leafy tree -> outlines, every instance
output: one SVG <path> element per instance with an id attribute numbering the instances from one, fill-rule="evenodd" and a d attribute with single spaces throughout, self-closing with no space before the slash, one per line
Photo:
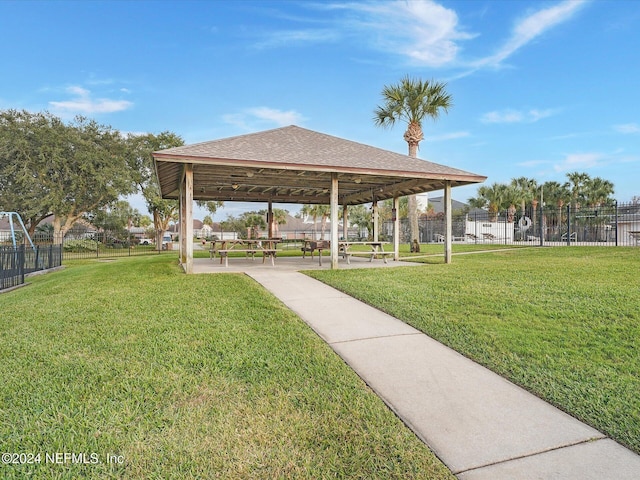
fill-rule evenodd
<path id="1" fill-rule="evenodd" d="M 348 210 L 348 215 L 350 224 L 357 226 L 361 233 L 363 229 L 367 229 L 367 235 L 371 237 L 373 230 L 373 224 L 371 210 L 367 206 L 363 205 L 357 205 L 353 206 L 350 206 Z"/>
<path id="2" fill-rule="evenodd" d="M 484 198 L 486 202 L 490 216 L 490 221 L 497 222 L 497 217 L 500 210 L 504 208 L 504 203 L 509 194 L 509 189 L 507 185 L 498 183 L 494 183 L 489 186 L 481 186 L 478 190 L 478 196 Z"/>
<path id="3" fill-rule="evenodd" d="M 221 222 L 220 221 L 221 227 L 224 231 L 232 231 L 237 233 L 240 238 L 247 238 L 247 233 L 246 224 L 243 219 L 234 217 L 233 215 L 227 215 L 227 218 Z"/>
<path id="4" fill-rule="evenodd" d="M 472 197 L 467 200 L 468 205 L 472 208 L 483 209 L 487 208 L 489 203 L 487 199 L 479 194 L 479 192 L 476 193 L 478 193 L 476 197 Z"/>
<path id="5" fill-rule="evenodd" d="M 326 221 L 330 214 L 330 205 L 322 205 L 314 204 L 312 205 L 304 205 L 301 210 L 301 213 L 306 216 L 310 216 L 313 218 L 314 228 L 314 239 L 317 234 L 317 230 L 316 226 L 318 218 L 321 218 L 321 239 L 324 239 L 325 233 Z"/>
<path id="6" fill-rule="evenodd" d="M 522 215 L 524 216 L 526 212 L 526 205 L 532 203 L 535 197 L 538 185 L 536 180 L 534 179 L 522 177 L 512 179 L 511 184 L 514 190 L 514 199 L 516 203 L 520 203 L 521 211 Z"/>
<path id="7" fill-rule="evenodd" d="M 196 201 L 196 203 L 199 207 L 204 208 L 210 213 L 214 216 L 218 208 L 222 208 L 224 206 L 224 202 L 222 201 Z"/>
<path id="8" fill-rule="evenodd" d="M 26 111 L 0 111 L 0 210 L 18 212 L 27 226 L 28 232 L 32 236 L 36 227 L 41 221 L 52 213 L 51 207 L 47 199 L 47 191 L 41 180 L 42 175 L 38 169 L 42 169 L 48 157 L 62 154 L 58 151 L 64 147 L 57 138 L 63 138 L 66 128 L 60 119 L 46 113 L 30 113 Z"/>
<path id="9" fill-rule="evenodd" d="M 314 205 L 306 204 L 302 206 L 302 207 L 299 213 L 302 218 L 312 217 L 313 221 L 313 234 L 314 232 L 313 238 L 315 239 L 317 236 L 317 227 L 316 229 L 317 221 L 317 214 L 314 209 Z"/>
<path id="10" fill-rule="evenodd" d="M 160 249 L 162 244 L 162 236 L 168 228 L 171 221 L 176 221 L 178 217 L 179 201 L 161 199 L 160 191 L 153 164 L 152 152 L 183 145 L 184 143 L 181 137 L 171 132 L 166 131 L 156 135 L 152 134 L 138 135 L 129 135 L 126 140 L 127 150 L 127 160 L 135 182 L 145 199 L 149 213 L 152 214 L 154 226 L 156 248 Z"/>
<path id="11" fill-rule="evenodd" d="M 279 226 L 286 224 L 289 212 L 288 210 L 277 208 L 272 208 L 273 218 L 273 224 L 275 228 L 274 233 L 275 237 L 279 236 Z M 257 212 L 266 216 L 268 210 L 264 209 Z"/>
<path id="12" fill-rule="evenodd" d="M 260 229 L 266 229 L 266 222 L 264 214 L 254 211 L 249 212 L 244 212 L 241 216 L 237 218 L 231 215 L 228 215 L 226 220 L 221 222 L 222 228 L 227 231 L 233 231 L 237 233 L 240 238 L 246 238 L 249 236 L 252 238 L 258 238 Z"/>
<path id="13" fill-rule="evenodd" d="M 134 223 L 134 226 L 141 227 L 147 229 L 153 222 L 151 218 L 147 215 L 140 215 L 139 219 L 137 224 Z"/>
<path id="14" fill-rule="evenodd" d="M 78 117 L 68 126 L 52 114 L 10 110 L 0 112 L 0 183 L 1 187 L 0 202 L 1 207 L 17 211 L 28 221 L 31 234 L 39 221 L 53 213 L 56 242 L 60 241 L 73 224 L 88 212 L 94 211 L 135 190 L 125 158 L 125 144 L 119 132 L 83 117 Z"/>
<path id="15" fill-rule="evenodd" d="M 260 229 L 266 229 L 266 222 L 264 214 L 257 212 L 252 211 L 250 212 L 244 212 L 241 216 L 246 228 L 250 233 L 251 238 L 258 238 Z"/>
<path id="16" fill-rule="evenodd" d="M 140 212 L 132 207 L 127 201 L 119 200 L 98 211 L 88 215 L 89 219 L 94 226 L 106 231 L 119 231 L 127 229 L 137 223 L 135 219 L 140 217 Z"/>
<path id="17" fill-rule="evenodd" d="M 612 182 L 603 179 L 598 177 L 588 179 L 586 191 L 585 200 L 588 206 L 593 207 L 598 207 L 604 205 L 608 205 L 612 204 L 613 200 L 612 196 L 614 192 L 614 186 Z"/>
<path id="18" fill-rule="evenodd" d="M 586 191 L 588 184 L 590 178 L 588 174 L 583 172 L 574 172 L 566 174 L 569 180 L 567 186 L 571 194 L 571 202 L 575 207 L 579 207 L 580 205 L 585 203 L 585 197 Z"/>
<path id="19" fill-rule="evenodd" d="M 382 89 L 383 105 L 377 107 L 374 113 L 374 122 L 377 126 L 390 127 L 400 120 L 407 123 L 407 129 L 404 134 L 404 139 L 408 144 L 409 156 L 416 157 L 419 144 L 424 138 L 422 126 L 423 121 L 428 117 L 434 120 L 438 118 L 441 110 L 447 112 L 452 105 L 451 95 L 446 92 L 446 84 L 433 81 L 423 81 L 405 76 L 398 84 L 386 86 Z M 417 204 L 416 195 L 410 195 L 408 204 L 411 238 L 418 239 L 419 235 Z"/>
<path id="20" fill-rule="evenodd" d="M 571 194 L 568 188 L 568 184 L 561 184 L 556 181 L 548 181 L 543 184 L 542 189 L 545 203 L 556 207 L 561 208 L 571 200 Z"/>
<path id="21" fill-rule="evenodd" d="M 613 201 L 614 186 L 611 182 L 598 177 L 593 178 L 583 172 L 573 172 L 567 174 L 568 182 L 561 184 L 555 181 L 546 182 L 542 186 L 542 190 L 546 204 L 555 206 L 560 208 L 569 203 L 578 208 L 582 206 L 597 207 L 603 205 L 610 205 Z M 495 219 L 497 212 L 508 208 L 515 202 L 520 204 L 524 216 L 526 204 L 531 204 L 535 209 L 538 201 L 537 194 L 539 187 L 536 180 L 521 177 L 511 180 L 510 184 L 495 183 L 490 186 L 482 186 L 478 188 L 476 197 L 468 199 L 469 206 L 477 208 L 487 208 Z"/>

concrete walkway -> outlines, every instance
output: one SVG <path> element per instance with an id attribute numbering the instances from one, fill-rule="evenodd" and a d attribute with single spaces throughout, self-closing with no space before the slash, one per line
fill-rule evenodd
<path id="1" fill-rule="evenodd" d="M 459 479 L 472 480 L 578 479 L 583 480 L 640 479 L 640 457 L 593 429 L 398 320 L 296 271 L 275 269 L 254 268 L 246 272 L 295 312 L 329 344 L 416 434 L 428 445 Z"/>

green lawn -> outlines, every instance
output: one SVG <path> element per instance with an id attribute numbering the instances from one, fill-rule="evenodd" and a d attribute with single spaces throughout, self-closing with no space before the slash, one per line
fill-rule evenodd
<path id="1" fill-rule="evenodd" d="M 475 252 L 479 251 L 496 250 L 532 247 L 532 244 L 484 244 L 462 243 L 457 243 L 452 245 L 452 249 L 453 253 Z M 421 244 L 421 252 L 417 254 L 410 252 L 410 247 L 406 242 L 400 245 L 399 252 L 401 257 L 432 256 L 443 258 L 444 252 L 444 245 L 439 243 Z M 292 243 L 283 243 L 277 245 L 277 257 L 289 257 L 302 256 L 300 244 Z M 204 250 L 194 248 L 194 258 L 209 258 L 209 243 Z M 367 246 L 356 245 L 352 247 L 352 251 L 358 251 L 369 252 L 371 247 Z M 244 257 L 245 253 L 231 253 L 230 257 Z M 385 245 L 385 251 L 393 251 L 393 244 Z M 324 250 L 323 256 L 330 256 L 329 250 Z M 425 259 L 422 261 L 437 262 L 437 259 Z"/>
<path id="2" fill-rule="evenodd" d="M 0 296 L 0 453 L 13 452 L 40 463 L 20 465 L 0 464 L 0 478 L 14 479 L 141 478 L 153 479 L 218 478 L 392 478 L 454 479 L 452 475 L 415 436 L 303 322 L 248 277 L 228 274 L 185 276 L 175 264 L 175 255 L 67 262 L 67 269 L 28 279 L 32 284 Z M 72 458 L 54 456 L 74 453 L 76 464 Z"/>
<path id="3" fill-rule="evenodd" d="M 325 271 L 309 272 L 312 276 L 332 285 L 403 320 L 460 352 L 519 384 L 640 453 L 640 248 L 563 247 L 507 250 L 501 252 L 454 256 L 452 265 L 444 265 L 441 257 L 426 259 L 430 264 L 420 268 Z"/>

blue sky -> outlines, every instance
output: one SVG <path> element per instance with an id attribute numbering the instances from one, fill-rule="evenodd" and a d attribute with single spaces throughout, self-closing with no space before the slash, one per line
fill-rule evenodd
<path id="1" fill-rule="evenodd" d="M 176 132 L 189 144 L 294 124 L 310 129 L 406 154 L 403 124 L 387 130 L 375 127 L 372 120 L 383 87 L 407 75 L 446 82 L 455 104 L 448 114 L 424 123 L 425 138 L 418 153 L 421 158 L 488 176 L 487 183 L 502 182 L 521 176 L 564 182 L 568 171 L 582 171 L 614 182 L 617 200 L 628 201 L 640 192 L 640 2 L 633 0 L 539 1 L 518 0 L 341 2 L 287 1 L 52 1 L 48 2 L 0 0 L 0 109 L 47 110 L 67 120 L 80 113 L 124 132 Z M 453 198 L 463 201 L 475 194 L 477 186 L 453 189 Z M 245 207 L 228 204 L 215 217 L 216 221 Z M 144 211 L 143 203 L 134 199 L 134 206 Z"/>

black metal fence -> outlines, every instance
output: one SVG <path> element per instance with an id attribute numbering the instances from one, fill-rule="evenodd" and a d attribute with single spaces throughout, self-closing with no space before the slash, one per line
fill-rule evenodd
<path id="1" fill-rule="evenodd" d="M 33 239 L 35 244 L 42 245 L 52 244 L 61 246 L 64 260 L 109 257 L 117 257 L 154 254 L 160 253 L 154 243 L 149 240 L 145 240 L 141 243 L 140 239 L 132 237 L 126 232 L 94 232 L 78 229 L 67 232 L 63 237 L 55 237 L 50 234 L 36 234 Z"/>
<path id="2" fill-rule="evenodd" d="M 640 246 L 640 204 L 631 203 L 588 208 L 572 206 L 526 208 L 524 212 L 512 209 L 498 212 L 477 211 L 465 214 L 452 215 L 452 238 L 454 242 L 480 243 L 560 245 L 589 245 Z M 421 243 L 443 242 L 445 233 L 445 221 L 444 214 L 422 217 L 419 223 Z M 409 243 L 409 226 L 407 221 L 401 221 L 401 241 Z M 391 238 L 393 231 L 393 224 L 385 221 L 382 234 Z"/>
<path id="3" fill-rule="evenodd" d="M 12 246 L 0 246 L 0 290 L 17 286 L 24 284 L 25 275 L 31 273 L 56 267 L 62 265 L 62 249 L 60 245 L 37 245 L 33 248 L 29 245 L 17 245 L 16 247 Z"/>

